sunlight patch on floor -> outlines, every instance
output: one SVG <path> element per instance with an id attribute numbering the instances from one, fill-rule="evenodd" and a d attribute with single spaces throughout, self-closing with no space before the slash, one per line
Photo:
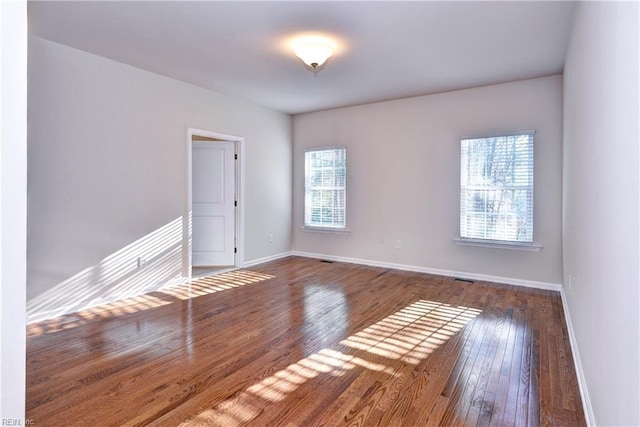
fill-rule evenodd
<path id="1" fill-rule="evenodd" d="M 481 313 L 481 310 L 465 307 L 458 307 L 431 301 L 419 300 L 338 343 L 345 347 L 345 353 L 334 348 L 326 348 L 298 361 L 250 386 L 212 408 L 204 411 L 180 425 L 187 426 L 214 425 L 237 426 L 255 419 L 269 404 L 283 401 L 308 381 L 320 376 L 341 376 L 354 369 L 359 368 L 386 373 L 390 378 L 399 375 L 387 363 L 399 360 L 416 365 L 458 332 Z M 358 356 L 346 353 L 355 352 Z"/>
<path id="2" fill-rule="evenodd" d="M 118 317 L 170 304 L 171 302 L 149 294 L 139 296 L 117 301 L 107 304 L 86 309 L 82 311 L 32 324 L 27 324 L 27 337 L 34 337 L 69 329 L 94 321 L 104 320 Z"/>
<path id="3" fill-rule="evenodd" d="M 171 304 L 179 300 L 183 301 L 214 293 L 264 281 L 274 278 L 276 276 L 247 270 L 236 270 L 217 275 L 202 278 L 185 283 L 167 287 L 157 291 L 101 305 L 66 315 L 27 325 L 27 337 L 34 337 L 73 328 L 93 321 L 111 319 Z"/>
<path id="4" fill-rule="evenodd" d="M 401 360 L 408 363 L 417 364 L 458 332 L 470 321 L 479 315 L 482 311 L 466 307 L 456 307 L 446 304 L 428 301 L 417 301 L 409 306 L 378 322 L 340 342 L 343 345 L 358 350 L 367 352 L 373 355 L 391 359 Z"/>
<path id="5" fill-rule="evenodd" d="M 184 284 L 164 289 L 161 292 L 179 299 L 184 300 L 196 297 L 210 294 L 247 285 L 264 281 L 269 279 L 273 279 L 275 276 L 247 270 L 235 270 L 216 275 L 200 278 Z"/>

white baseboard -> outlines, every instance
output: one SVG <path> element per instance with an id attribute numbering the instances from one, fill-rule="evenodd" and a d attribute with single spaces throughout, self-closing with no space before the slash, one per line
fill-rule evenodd
<path id="1" fill-rule="evenodd" d="M 391 263 L 378 261 L 329 255 L 296 251 L 292 251 L 290 255 L 319 259 L 324 259 L 334 261 L 394 269 L 424 273 L 444 276 L 498 283 L 548 290 L 560 292 L 562 288 L 561 284 L 535 281 L 472 273 L 438 269 L 402 264 Z"/>
<path id="2" fill-rule="evenodd" d="M 244 262 L 241 268 L 248 267 L 259 264 L 283 258 L 292 255 L 292 251 L 287 251 L 289 252 L 284 252 L 282 253 L 253 260 Z"/>
<path id="3" fill-rule="evenodd" d="M 595 426 L 596 424 L 592 406 L 589 395 L 579 353 L 576 338 L 564 288 L 563 286 L 560 293 L 568 331 L 570 344 L 580 392 L 583 404 L 583 408 L 586 420 L 588 426 Z"/>

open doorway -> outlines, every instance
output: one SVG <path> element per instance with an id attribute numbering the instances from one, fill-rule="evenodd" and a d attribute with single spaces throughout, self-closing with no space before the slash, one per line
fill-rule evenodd
<path id="1" fill-rule="evenodd" d="M 194 278 L 214 274 L 241 266 L 242 262 L 241 240 L 243 226 L 242 217 L 241 165 L 243 144 L 243 139 L 235 136 L 194 129 L 189 129 L 189 162 L 188 216 L 189 220 L 188 231 L 188 276 Z"/>

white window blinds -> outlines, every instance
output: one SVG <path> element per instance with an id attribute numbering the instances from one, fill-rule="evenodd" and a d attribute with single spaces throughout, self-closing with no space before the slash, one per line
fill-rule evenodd
<path id="1" fill-rule="evenodd" d="M 305 227 L 312 227 L 330 229 L 346 229 L 346 148 L 333 148 L 309 149 L 305 152 L 305 199 L 304 222 Z"/>
<path id="2" fill-rule="evenodd" d="M 466 138 L 461 140 L 461 189 L 460 230 L 462 239 L 479 240 L 489 240 L 508 243 L 531 244 L 533 240 L 533 198 L 534 152 L 534 132 L 528 131 L 481 138 Z"/>

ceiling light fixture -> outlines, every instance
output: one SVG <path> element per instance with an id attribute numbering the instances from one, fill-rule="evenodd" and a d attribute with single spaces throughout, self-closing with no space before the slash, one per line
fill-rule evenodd
<path id="1" fill-rule="evenodd" d="M 323 65 L 334 53 L 336 47 L 334 42 L 328 38 L 317 36 L 308 36 L 297 39 L 291 43 L 295 54 L 295 55 L 315 71 L 319 67 Z"/>

